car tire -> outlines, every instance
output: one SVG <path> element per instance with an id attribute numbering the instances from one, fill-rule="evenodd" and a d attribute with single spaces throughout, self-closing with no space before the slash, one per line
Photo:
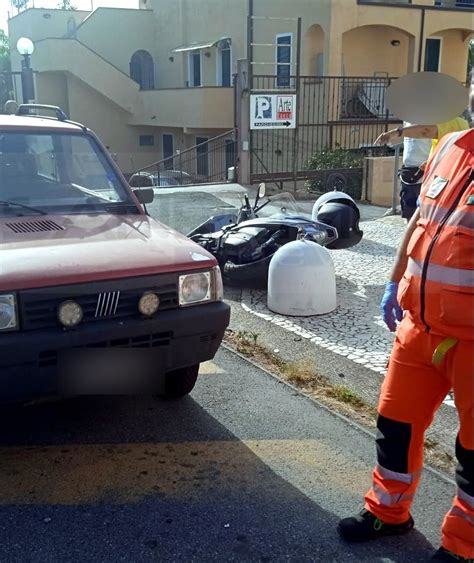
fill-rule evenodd
<path id="1" fill-rule="evenodd" d="M 167 373 L 165 377 L 165 391 L 164 396 L 168 399 L 175 399 L 188 395 L 193 389 L 197 380 L 199 372 L 199 364 L 183 368 Z"/>

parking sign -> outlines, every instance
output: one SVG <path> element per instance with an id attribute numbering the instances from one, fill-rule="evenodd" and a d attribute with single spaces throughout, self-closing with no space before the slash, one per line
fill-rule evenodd
<path id="1" fill-rule="evenodd" d="M 296 95 L 277 95 L 259 94 L 251 96 L 251 108 L 250 122 L 252 130 L 273 129 L 294 129 L 296 126 Z"/>

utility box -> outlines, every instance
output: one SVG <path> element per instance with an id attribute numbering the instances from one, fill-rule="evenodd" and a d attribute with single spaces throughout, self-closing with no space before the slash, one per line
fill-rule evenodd
<path id="1" fill-rule="evenodd" d="M 389 207 L 392 205 L 394 175 L 395 157 L 391 156 L 389 157 L 370 157 L 366 158 L 365 176 L 365 183 L 367 192 L 366 197 L 368 201 L 374 205 Z"/>

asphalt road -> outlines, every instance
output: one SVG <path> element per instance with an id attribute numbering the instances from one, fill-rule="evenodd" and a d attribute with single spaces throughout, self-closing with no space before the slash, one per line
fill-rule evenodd
<path id="1" fill-rule="evenodd" d="M 413 512 L 419 529 L 402 538 L 386 540 L 383 544 L 349 546 L 340 541 L 334 529 L 339 518 L 359 509 L 361 495 L 369 484 L 374 451 L 371 437 L 230 352 L 222 349 L 214 363 L 206 364 L 191 397 L 170 403 L 151 398 L 84 398 L 1 410 L 0 417 L 0 562 L 103 561 L 346 561 L 395 562 L 427 560 L 439 540 L 438 530 L 453 491 L 451 485 L 431 472 L 426 471 Z"/>

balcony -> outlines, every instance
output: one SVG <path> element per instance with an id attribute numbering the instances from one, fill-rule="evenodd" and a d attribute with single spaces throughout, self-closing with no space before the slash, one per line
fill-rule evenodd
<path id="1" fill-rule="evenodd" d="M 148 90 L 144 90 L 140 92 L 142 107 L 128 122 L 133 125 L 194 129 L 216 129 L 229 130 L 234 128 L 234 88 L 220 87 L 197 87 L 195 88 L 183 88 Z"/>

